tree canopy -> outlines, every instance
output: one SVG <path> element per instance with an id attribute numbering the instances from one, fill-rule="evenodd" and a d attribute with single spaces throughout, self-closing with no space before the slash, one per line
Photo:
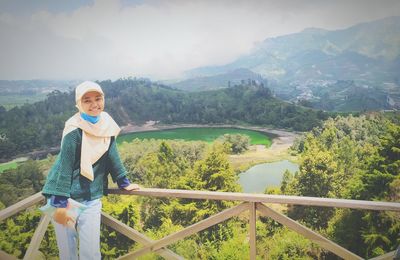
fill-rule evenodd
<path id="1" fill-rule="evenodd" d="M 115 81 L 105 81 L 99 82 L 105 92 L 106 100 L 105 108 L 120 125 L 126 125 L 130 123 L 140 124 L 150 120 L 158 121 L 165 123 L 222 124 L 226 123 L 237 124 L 249 124 L 262 125 L 304 131 L 316 126 L 323 120 L 327 118 L 330 114 L 294 105 L 274 98 L 269 89 L 261 85 L 245 84 L 225 89 L 192 93 L 177 90 L 145 80 L 123 79 Z M 65 93 L 54 91 L 45 100 L 32 104 L 26 104 L 21 107 L 16 107 L 8 111 L 0 108 L 0 159 L 9 158 L 13 155 L 30 152 L 36 149 L 43 149 L 59 145 L 65 121 L 76 112 L 73 92 Z"/>

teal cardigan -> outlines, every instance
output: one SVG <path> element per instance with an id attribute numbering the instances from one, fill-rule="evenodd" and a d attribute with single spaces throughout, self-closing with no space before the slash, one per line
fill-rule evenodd
<path id="1" fill-rule="evenodd" d="M 52 195 L 69 197 L 78 201 L 93 200 L 101 197 L 107 192 L 108 182 L 108 174 L 110 173 L 114 183 L 122 178 L 126 178 L 126 170 L 121 161 L 116 145 L 115 137 L 111 137 L 110 147 L 106 153 L 93 165 L 94 177 L 93 182 L 80 174 L 80 158 L 81 152 L 82 130 L 78 128 L 64 136 L 59 154 L 47 177 L 47 179 L 42 191 L 44 196 L 49 197 Z"/>

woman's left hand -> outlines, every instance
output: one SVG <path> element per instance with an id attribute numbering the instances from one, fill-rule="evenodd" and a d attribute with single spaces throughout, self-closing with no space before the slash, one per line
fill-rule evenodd
<path id="1" fill-rule="evenodd" d="M 130 184 L 126 187 L 122 188 L 129 191 L 132 190 L 136 190 L 140 189 L 140 186 L 137 184 L 132 184 L 132 183 Z"/>

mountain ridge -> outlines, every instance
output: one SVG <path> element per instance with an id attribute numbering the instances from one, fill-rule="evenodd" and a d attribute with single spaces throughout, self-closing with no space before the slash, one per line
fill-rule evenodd
<path id="1" fill-rule="evenodd" d="M 364 85 L 375 91 L 369 92 L 372 96 L 378 92 L 381 98 L 378 103 L 382 105 L 378 109 L 400 109 L 400 81 L 398 73 L 400 69 L 400 16 L 394 16 L 374 21 L 362 23 L 340 30 L 328 30 L 317 28 L 307 28 L 300 32 L 266 39 L 257 45 L 249 54 L 241 56 L 233 62 L 220 66 L 209 66 L 197 68 L 186 72 L 186 83 L 192 77 L 209 77 L 226 74 L 240 68 L 249 70 L 270 82 L 277 82 L 269 85 L 277 96 L 289 101 L 296 102 L 300 101 L 304 98 L 312 103 L 319 103 L 324 98 L 312 92 L 311 85 L 315 86 L 315 82 L 321 82 L 321 87 L 331 84 L 332 86 L 341 81 L 355 81 L 355 86 L 361 93 Z M 346 104 L 339 107 L 354 107 L 361 111 L 367 105 L 363 104 L 353 106 Z M 342 111 L 338 106 L 331 109 Z M 189 84 L 185 89 L 191 89 Z M 339 100 L 332 100 L 335 104 Z M 387 87 L 389 82 L 391 88 Z"/>
<path id="2" fill-rule="evenodd" d="M 400 16 L 386 18 L 372 22 L 358 24 L 345 29 L 331 31 L 318 28 L 307 28 L 300 32 L 266 39 L 257 45 L 250 54 L 241 56 L 231 63 L 220 66 L 210 66 L 202 67 L 187 71 L 186 75 L 190 77 L 197 76 L 209 76 L 239 68 L 247 68 L 266 77 L 271 76 L 271 73 L 267 74 L 258 66 L 267 62 L 272 62 L 264 59 L 275 59 L 273 64 L 277 65 L 281 62 L 303 51 L 316 50 L 314 49 L 324 50 L 326 54 L 336 55 L 346 51 L 356 52 L 362 55 L 373 58 L 379 58 L 383 57 L 392 61 L 399 57 L 400 53 Z M 378 39 L 371 38 L 366 31 L 370 32 L 374 29 L 373 33 Z M 382 34 L 387 37 L 380 41 Z M 367 44 L 373 50 L 372 52 L 367 48 Z M 375 54 L 375 50 L 382 50 L 382 51 Z M 391 37 L 387 31 L 393 32 Z M 393 44 L 385 43 L 390 40 Z M 382 44 L 387 48 L 382 49 Z M 213 70 L 219 73 L 212 73 Z M 383 26 L 387 30 L 382 30 Z M 360 46 L 360 41 L 364 44 Z M 394 36 L 394 39 L 389 38 Z"/>

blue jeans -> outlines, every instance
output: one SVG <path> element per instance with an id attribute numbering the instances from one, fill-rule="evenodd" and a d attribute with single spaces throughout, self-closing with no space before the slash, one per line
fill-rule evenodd
<path id="1" fill-rule="evenodd" d="M 76 230 L 64 226 L 53 221 L 52 222 L 55 228 L 57 243 L 59 251 L 60 260 L 101 260 L 100 245 L 100 232 L 101 212 L 102 204 L 100 199 L 94 199 L 96 200 L 80 202 L 90 207 L 81 213 L 78 218 L 76 224 Z M 79 241 L 79 258 L 78 255 L 78 239 Z"/>

